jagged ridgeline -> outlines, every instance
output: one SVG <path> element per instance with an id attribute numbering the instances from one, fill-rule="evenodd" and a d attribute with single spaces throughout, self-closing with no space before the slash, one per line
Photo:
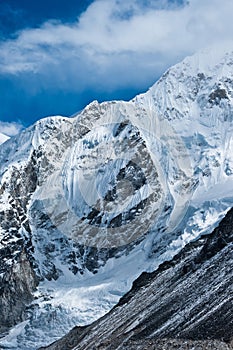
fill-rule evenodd
<path id="1" fill-rule="evenodd" d="M 0 325 L 2 332 L 7 332 L 13 326 L 14 337 L 5 333 L 0 343 L 13 349 L 34 349 L 59 338 L 76 325 L 85 326 L 108 312 L 130 288 L 142 271 L 152 271 L 165 261 L 170 259 L 192 240 L 197 240 L 201 235 L 211 233 L 232 206 L 233 142 L 233 54 L 208 51 L 188 58 L 167 71 L 157 83 L 145 93 L 128 102 L 116 101 L 101 103 L 94 101 L 74 118 L 52 117 L 43 119 L 0 146 L 0 234 L 1 274 Z"/>

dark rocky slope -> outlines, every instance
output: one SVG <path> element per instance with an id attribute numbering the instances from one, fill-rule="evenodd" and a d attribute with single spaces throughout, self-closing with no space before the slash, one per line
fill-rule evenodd
<path id="1" fill-rule="evenodd" d="M 17 257 L 15 261 L 8 271 L 4 276 L 1 281 L 0 296 L 0 332 L 4 332 L 10 327 L 25 319 L 27 316 L 26 308 L 30 303 L 33 299 L 33 293 L 37 285 L 37 279 L 26 254 L 24 250 L 22 250 Z"/>
<path id="2" fill-rule="evenodd" d="M 33 299 L 33 293 L 37 286 L 39 281 L 34 270 L 34 264 L 32 256 L 31 232 L 27 216 L 27 210 L 31 195 L 35 190 L 37 182 L 37 175 L 35 165 L 35 154 L 33 153 L 27 165 L 18 170 L 14 167 L 13 175 L 8 183 L 4 182 L 0 185 L 0 198 L 7 189 L 8 192 L 7 199 L 3 206 L 4 210 L 0 210 L 0 303 L 0 334 L 11 327 L 24 320 L 26 316 L 26 309 Z"/>
<path id="3" fill-rule="evenodd" d="M 197 350 L 214 349 L 218 350 L 225 349 L 232 349 L 233 341 L 233 227 L 233 209 L 231 209 L 213 233 L 189 244 L 170 262 L 162 264 L 157 271 L 150 273 L 144 273 L 135 281 L 131 290 L 125 295 L 111 312 L 88 327 L 76 327 L 66 337 L 44 349 L 50 350 L 87 349 L 109 350 L 118 349 L 188 349 Z"/>

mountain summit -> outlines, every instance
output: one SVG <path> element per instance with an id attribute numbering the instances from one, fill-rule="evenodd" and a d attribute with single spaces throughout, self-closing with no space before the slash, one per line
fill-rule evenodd
<path id="1" fill-rule="evenodd" d="M 187 58 L 167 71 L 156 84 L 145 93 L 129 101 L 93 102 L 74 118 L 50 117 L 41 120 L 0 146 L 0 204 L 1 272 L 0 328 L 4 333 L 14 326 L 2 339 L 0 343 L 13 349 L 34 349 L 59 338 L 75 325 L 85 326 L 108 312 L 130 288 L 142 271 L 152 271 L 165 261 L 170 260 L 191 241 L 196 240 L 202 235 L 211 233 L 232 206 L 233 194 L 233 52 L 218 54 L 213 51 L 207 51 Z"/>
<path id="2" fill-rule="evenodd" d="M 0 133 L 0 145 L 8 140 L 10 138 L 8 136 L 2 133 Z"/>

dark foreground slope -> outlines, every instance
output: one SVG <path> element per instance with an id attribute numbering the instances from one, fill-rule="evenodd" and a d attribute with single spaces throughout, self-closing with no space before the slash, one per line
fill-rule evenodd
<path id="1" fill-rule="evenodd" d="M 44 349 L 50 350 L 87 349 L 157 349 L 189 349 L 196 350 L 207 349 L 211 350 L 232 349 L 233 338 L 233 210 L 232 208 L 212 234 L 188 245 L 170 262 L 162 264 L 158 270 L 152 273 L 143 273 L 134 283 L 131 291 L 124 296 L 113 310 L 101 319 L 86 327 L 76 327 L 64 338 Z"/>

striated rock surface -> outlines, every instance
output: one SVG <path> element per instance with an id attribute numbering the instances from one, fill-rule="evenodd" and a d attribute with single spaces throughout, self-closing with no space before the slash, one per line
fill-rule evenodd
<path id="1" fill-rule="evenodd" d="M 35 290 L 38 283 L 35 273 L 24 251 L 21 251 L 18 255 L 13 264 L 9 267 L 9 271 L 6 272 L 1 280 L 0 299 L 0 331 L 3 332 L 7 330 L 10 327 L 28 318 L 26 311 L 26 307 L 32 302 L 34 298 L 33 293 Z"/>

